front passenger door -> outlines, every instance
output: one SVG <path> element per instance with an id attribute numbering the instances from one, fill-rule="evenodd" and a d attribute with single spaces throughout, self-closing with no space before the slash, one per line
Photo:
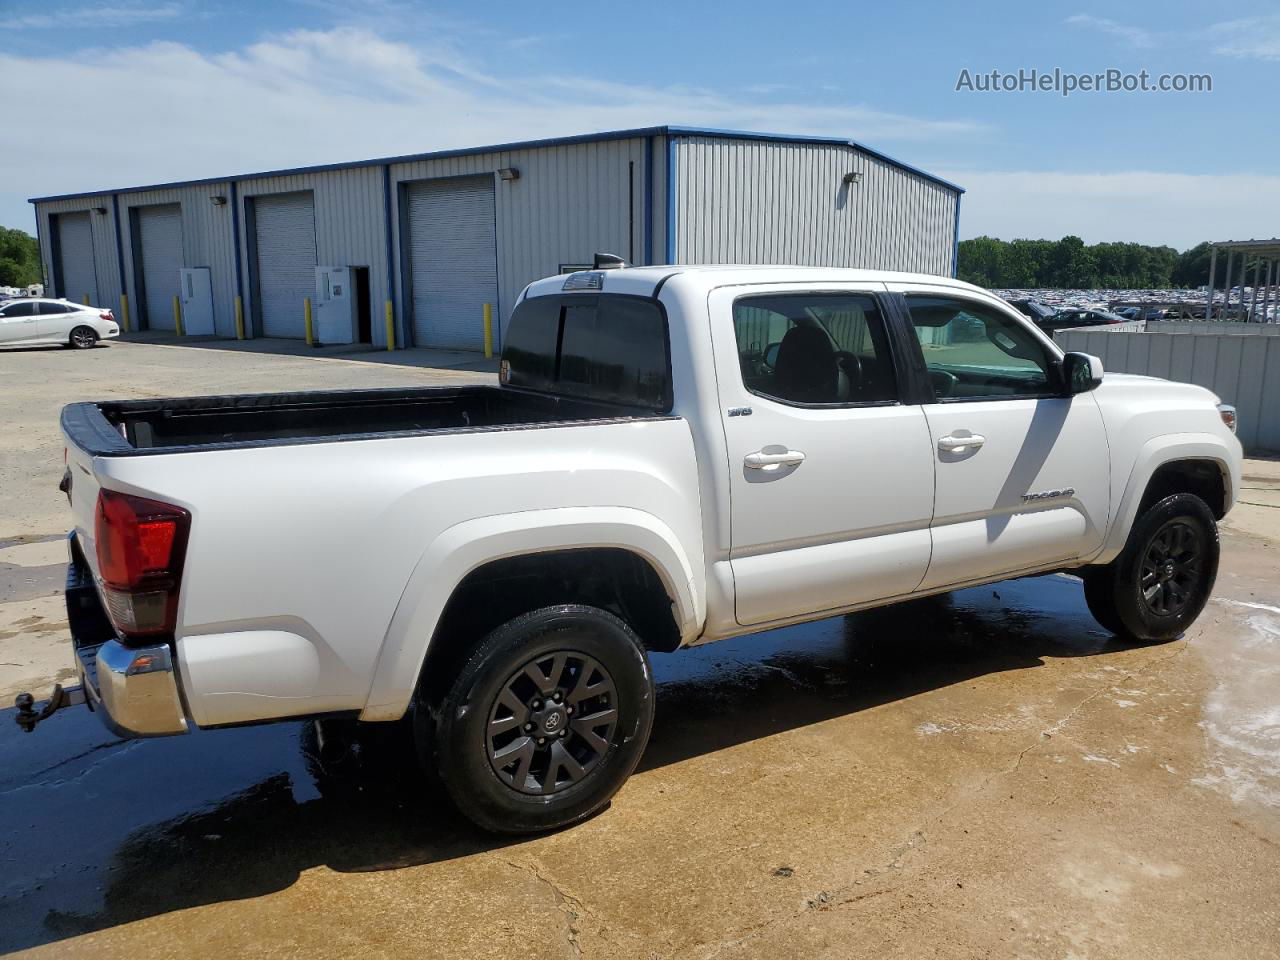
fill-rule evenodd
<path id="1" fill-rule="evenodd" d="M 1029 322 L 1010 309 L 945 288 L 901 288 L 935 399 L 924 405 L 937 472 L 932 559 L 921 589 L 933 589 L 1071 561 L 1100 549 L 1109 509 L 1109 453 L 1100 411 L 1092 393 L 1064 395 L 1057 366 L 1058 356 Z"/>
<path id="2" fill-rule="evenodd" d="M 0 343 L 8 344 L 21 343 L 36 339 L 37 327 L 36 302 L 29 300 L 13 302 L 0 309 Z"/>

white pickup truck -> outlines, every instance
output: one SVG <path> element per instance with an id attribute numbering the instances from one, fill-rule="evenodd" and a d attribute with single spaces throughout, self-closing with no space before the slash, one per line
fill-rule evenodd
<path id="1" fill-rule="evenodd" d="M 87 703 L 117 732 L 142 737 L 297 717 L 350 716 L 369 722 L 412 721 L 421 756 L 467 816 L 491 831 L 529 832 L 577 822 L 603 807 L 635 768 L 649 735 L 655 695 L 646 651 L 664 651 L 1010 577 L 1076 569 L 1098 623 L 1129 641 L 1174 638 L 1202 611 L 1217 574 L 1219 520 L 1238 496 L 1242 454 L 1231 409 L 1200 387 L 1103 372 L 1097 359 L 1062 351 L 1006 303 L 966 283 L 931 276 L 805 267 L 667 266 L 587 271 L 535 281 L 522 294 L 508 325 L 497 386 L 239 396 L 69 405 L 61 415 L 68 453 L 64 483 L 75 519 L 66 600 Z M 58 690 L 42 712 L 20 704 L 23 725 L 76 698 Z"/>

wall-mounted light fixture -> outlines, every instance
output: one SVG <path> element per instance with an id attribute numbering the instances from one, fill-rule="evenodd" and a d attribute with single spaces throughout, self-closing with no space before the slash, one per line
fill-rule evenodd
<path id="1" fill-rule="evenodd" d="M 519 179 L 521 174 L 518 168 L 510 167 L 508 168 L 502 168 L 497 171 L 499 178 L 504 181 L 511 182 Z"/>
<path id="2" fill-rule="evenodd" d="M 93 208 L 93 212 L 94 212 L 100 215 L 107 215 L 107 208 L 99 206 Z"/>
<path id="3" fill-rule="evenodd" d="M 210 198 L 211 203 L 216 206 L 221 206 L 226 204 L 226 197 L 222 195 L 212 195 Z"/>
<path id="4" fill-rule="evenodd" d="M 856 185 L 861 183 L 863 178 L 863 173 L 854 171 L 856 172 L 849 172 L 843 175 L 842 182 L 846 185 Z"/>

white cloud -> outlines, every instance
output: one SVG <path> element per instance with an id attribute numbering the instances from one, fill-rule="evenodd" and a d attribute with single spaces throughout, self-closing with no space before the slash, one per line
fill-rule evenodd
<path id="1" fill-rule="evenodd" d="M 1280 176 L 1256 174 L 1177 174 L 1136 171 L 1109 173 L 1002 172 L 938 171 L 968 189 L 961 206 L 961 237 L 988 235 L 1003 238 L 1057 239 L 1072 233 L 1088 242 L 1127 241 L 1170 245 L 1182 249 L 1207 239 L 1249 239 L 1275 236 L 1280 219 Z"/>
<path id="2" fill-rule="evenodd" d="M 149 6 L 137 4 L 103 5 L 17 15 L 0 22 L 0 27 L 12 30 L 85 27 L 90 28 L 135 26 L 143 23 L 173 21 L 183 14 L 183 8 L 177 2 Z"/>
<path id="3" fill-rule="evenodd" d="M 621 83 L 567 75 L 498 78 L 460 54 L 445 31 L 413 47 L 359 27 L 299 31 L 264 39 L 239 50 L 208 55 L 172 41 L 59 55 L 56 70 L 44 59 L 0 53 L 0 69 L 9 102 L 33 104 L 41 116 L 39 148 L 6 153 L 0 178 L 0 223 L 29 224 L 33 221 L 25 197 L 195 178 L 542 137 L 670 123 L 848 136 L 871 142 L 963 139 L 983 128 L 969 121 L 920 119 L 856 104 L 837 106 L 810 103 L 798 95 L 773 104 L 699 88 Z"/>
<path id="4" fill-rule="evenodd" d="M 1252 58 L 1268 60 L 1280 60 L 1280 15 L 1240 19 L 1214 24 L 1209 30 L 1216 40 L 1215 53 L 1240 58 Z"/>
<path id="5" fill-rule="evenodd" d="M 1090 28 L 1118 38 L 1136 48 L 1149 48 L 1157 45 L 1157 34 L 1138 27 L 1121 23 L 1114 20 L 1083 14 L 1078 14 L 1067 18 L 1064 23 L 1076 26 Z"/>

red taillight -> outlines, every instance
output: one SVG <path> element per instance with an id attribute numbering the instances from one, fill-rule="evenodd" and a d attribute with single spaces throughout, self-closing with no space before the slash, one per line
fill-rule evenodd
<path id="1" fill-rule="evenodd" d="M 110 322 L 114 319 L 112 311 L 107 310 L 100 313 L 100 319 Z"/>
<path id="2" fill-rule="evenodd" d="M 177 599 L 191 515 L 182 508 L 162 502 L 102 489 L 98 496 L 95 523 L 96 554 L 108 613 L 118 630 L 126 636 L 171 633 L 176 625 Z"/>

